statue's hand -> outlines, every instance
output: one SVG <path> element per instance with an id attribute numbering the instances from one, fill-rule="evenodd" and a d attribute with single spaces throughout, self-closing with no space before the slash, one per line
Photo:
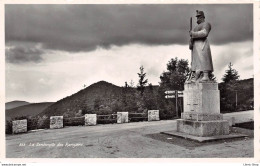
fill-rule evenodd
<path id="1" fill-rule="evenodd" d="M 189 49 L 192 50 L 193 48 L 193 42 L 192 37 L 189 42 Z"/>
<path id="2" fill-rule="evenodd" d="M 190 38 L 191 36 L 192 38 L 192 32 L 194 31 L 189 31 Z"/>

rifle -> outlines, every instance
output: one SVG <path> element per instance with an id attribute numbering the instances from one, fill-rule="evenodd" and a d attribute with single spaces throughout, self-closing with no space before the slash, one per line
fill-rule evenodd
<path id="1" fill-rule="evenodd" d="M 193 38 L 191 38 L 189 44 L 189 49 L 192 50 L 193 48 Z M 192 31 L 192 16 L 190 19 L 190 31 Z"/>
<path id="2" fill-rule="evenodd" d="M 191 80 L 193 76 L 193 72 L 191 70 L 188 74 L 188 77 L 185 82 L 187 83 L 191 83 Z M 193 48 L 193 38 L 190 38 L 189 45 L 189 49 L 192 50 Z M 190 31 L 192 31 L 192 16 L 190 19 Z M 191 63 L 192 65 L 192 62 Z"/>

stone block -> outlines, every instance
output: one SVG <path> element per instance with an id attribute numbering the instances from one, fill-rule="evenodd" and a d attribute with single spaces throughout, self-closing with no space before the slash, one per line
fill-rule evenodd
<path id="1" fill-rule="evenodd" d="M 54 129 L 63 128 L 63 116 L 51 116 L 50 119 L 50 129 Z"/>
<path id="2" fill-rule="evenodd" d="M 229 122 L 229 126 L 234 126 L 235 124 L 235 117 L 229 117 L 224 119 L 227 120 Z"/>
<path id="3" fill-rule="evenodd" d="M 159 121 L 160 120 L 159 115 L 159 110 L 148 110 L 148 121 Z"/>
<path id="4" fill-rule="evenodd" d="M 179 119 L 177 121 L 177 131 L 180 132 L 196 136 L 204 137 L 209 136 L 224 135 L 228 135 L 229 133 L 229 125 L 228 121 L 224 120 L 208 121 L 196 121 Z"/>
<path id="5" fill-rule="evenodd" d="M 85 114 L 85 126 L 87 126 L 96 125 L 97 123 L 97 114 Z"/>
<path id="6" fill-rule="evenodd" d="M 218 90 L 218 83 L 214 82 L 208 82 L 202 83 L 204 82 L 197 82 L 199 83 L 195 83 L 185 84 L 184 87 L 185 90 Z"/>
<path id="7" fill-rule="evenodd" d="M 128 123 L 128 112 L 117 112 L 117 123 Z"/>
<path id="8" fill-rule="evenodd" d="M 183 92 L 184 94 L 184 112 L 194 112 L 205 113 L 216 114 L 220 114 L 220 96 L 218 88 L 218 84 L 216 83 L 210 82 L 212 83 L 199 83 L 185 84 L 185 87 Z"/>
<path id="9" fill-rule="evenodd" d="M 187 120 L 205 121 L 218 120 L 223 120 L 223 115 L 221 114 L 215 114 L 205 113 L 189 112 L 183 112 L 181 115 L 182 119 Z"/>
<path id="10" fill-rule="evenodd" d="M 25 119 L 23 120 L 18 120 L 12 121 L 12 133 L 15 134 L 19 133 L 23 133 L 27 132 L 27 120 Z"/>

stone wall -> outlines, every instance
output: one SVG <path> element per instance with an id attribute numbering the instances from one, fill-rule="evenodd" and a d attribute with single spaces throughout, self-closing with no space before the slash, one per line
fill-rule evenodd
<path id="1" fill-rule="evenodd" d="M 27 120 L 25 119 L 23 120 L 18 120 L 12 121 L 12 131 L 14 134 L 27 132 Z"/>
<path id="2" fill-rule="evenodd" d="M 159 110 L 148 110 L 148 121 L 156 121 L 160 120 L 159 115 Z"/>
<path id="3" fill-rule="evenodd" d="M 96 125 L 97 123 L 97 114 L 85 114 L 85 125 L 87 126 Z"/>
<path id="4" fill-rule="evenodd" d="M 50 128 L 53 129 L 63 128 L 63 116 L 51 116 L 50 119 Z"/>
<path id="5" fill-rule="evenodd" d="M 128 112 L 117 112 L 117 123 L 128 123 Z"/>

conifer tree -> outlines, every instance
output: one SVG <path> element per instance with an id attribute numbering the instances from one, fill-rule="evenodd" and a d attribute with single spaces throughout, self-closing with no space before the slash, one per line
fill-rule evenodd
<path id="1" fill-rule="evenodd" d="M 140 91 L 141 96 L 143 96 L 143 95 L 145 88 L 146 85 L 148 81 L 148 79 L 145 79 L 146 75 L 146 73 L 144 73 L 144 69 L 142 65 L 140 68 L 140 73 L 137 73 L 139 77 L 139 82 L 137 86 L 137 90 Z"/>
<path id="2" fill-rule="evenodd" d="M 228 83 L 232 81 L 236 81 L 238 80 L 240 76 L 239 76 L 237 71 L 231 67 L 234 65 L 230 62 L 228 66 L 228 70 L 226 70 L 226 74 L 223 76 L 222 80 L 226 83 Z"/>

